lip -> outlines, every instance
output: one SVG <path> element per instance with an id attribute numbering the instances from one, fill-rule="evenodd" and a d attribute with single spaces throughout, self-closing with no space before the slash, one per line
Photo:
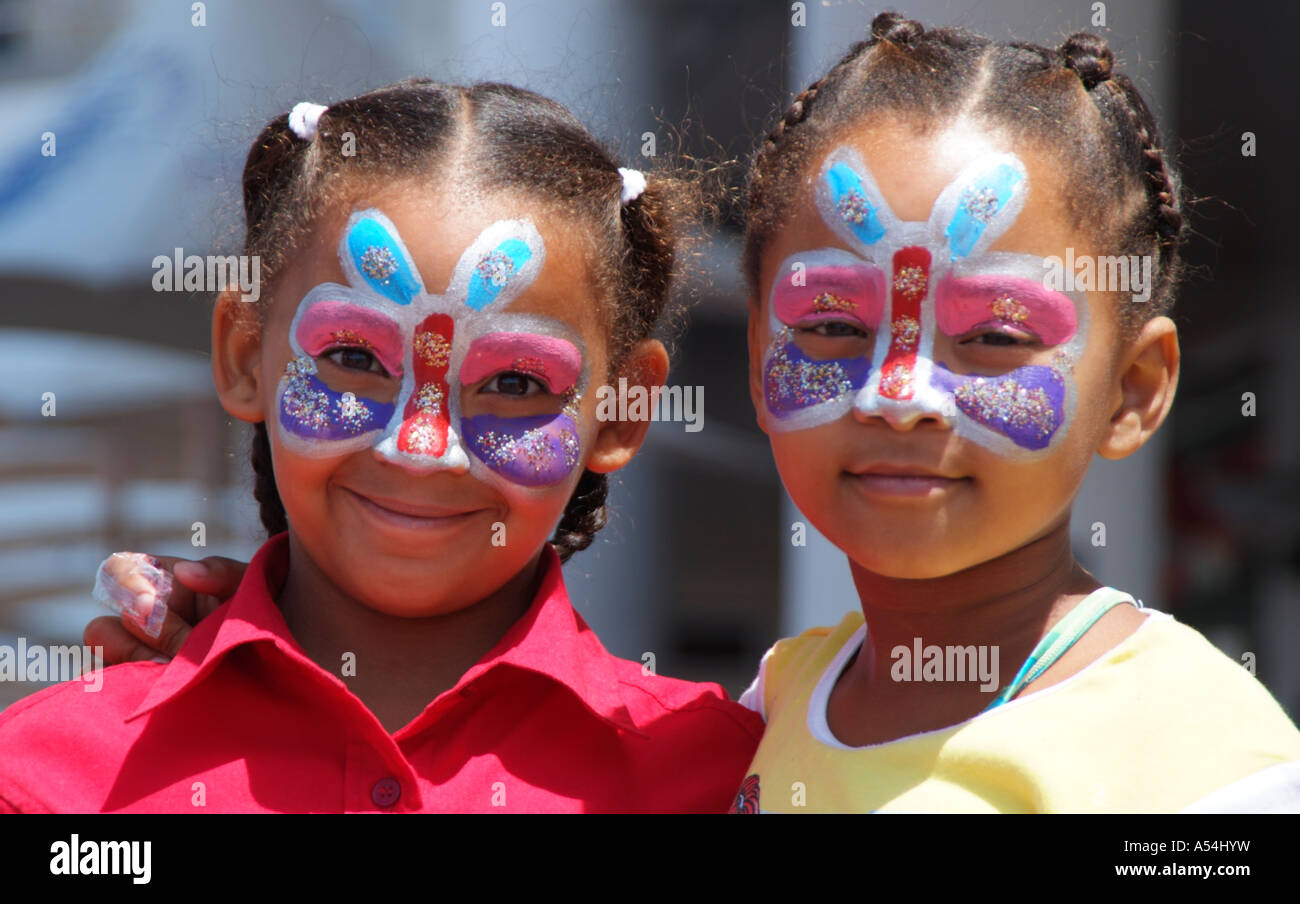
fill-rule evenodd
<path id="1" fill-rule="evenodd" d="M 408 501 L 383 497 L 374 497 L 343 487 L 344 492 L 358 503 L 359 507 L 372 519 L 386 525 L 409 530 L 435 530 L 459 527 L 469 522 L 472 517 L 486 510 L 481 508 L 468 509 L 412 503 Z"/>
<path id="2" fill-rule="evenodd" d="M 936 469 L 910 464 L 874 463 L 864 467 L 851 469 L 845 473 L 858 489 L 872 497 L 900 499 L 924 499 L 941 496 L 968 482 L 970 478 L 947 475 Z"/>

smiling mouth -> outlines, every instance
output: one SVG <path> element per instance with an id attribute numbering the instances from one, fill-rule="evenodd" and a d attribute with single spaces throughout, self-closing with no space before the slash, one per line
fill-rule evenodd
<path id="1" fill-rule="evenodd" d="M 927 498 L 941 495 L 969 482 L 970 478 L 948 476 L 920 467 L 879 464 L 844 473 L 858 489 L 873 497 L 898 498 Z"/>
<path id="2" fill-rule="evenodd" d="M 465 524 L 474 516 L 486 510 L 481 508 L 465 509 L 431 505 L 422 505 L 384 497 L 374 498 L 343 487 L 345 493 L 357 501 L 362 509 L 373 518 L 396 527 L 412 529 L 435 529 L 459 526 Z"/>

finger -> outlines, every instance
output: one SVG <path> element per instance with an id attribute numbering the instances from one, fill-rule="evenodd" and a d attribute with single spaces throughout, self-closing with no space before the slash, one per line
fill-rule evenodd
<path id="1" fill-rule="evenodd" d="M 105 666 L 128 662 L 153 660 L 161 656 L 158 651 L 140 641 L 127 631 L 120 618 L 113 616 L 102 616 L 94 619 L 86 626 L 83 635 L 83 641 L 87 646 L 99 648 Z"/>
<path id="2" fill-rule="evenodd" d="M 174 576 L 189 588 L 197 593 L 210 595 L 222 601 L 232 596 L 238 588 L 247 567 L 247 563 L 221 556 L 211 556 L 197 561 L 178 560 L 173 570 Z"/>
<path id="3" fill-rule="evenodd" d="M 152 656 L 162 655 L 170 658 L 177 655 L 192 629 L 192 625 L 169 610 L 162 620 L 161 627 L 157 636 L 152 636 L 143 621 L 134 618 L 128 613 L 123 613 L 120 623 L 125 631 L 138 642 L 153 650 Z"/>

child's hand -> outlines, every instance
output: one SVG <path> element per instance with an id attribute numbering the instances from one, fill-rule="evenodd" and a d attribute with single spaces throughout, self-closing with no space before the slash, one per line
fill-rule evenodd
<path id="1" fill-rule="evenodd" d="M 86 627 L 83 636 L 84 644 L 102 647 L 105 665 L 144 660 L 167 661 L 181 648 L 193 625 L 213 611 L 236 590 L 246 567 L 246 563 L 215 556 L 196 561 L 131 553 L 116 553 L 102 564 L 96 579 L 95 597 L 120 615 L 95 618 Z"/>

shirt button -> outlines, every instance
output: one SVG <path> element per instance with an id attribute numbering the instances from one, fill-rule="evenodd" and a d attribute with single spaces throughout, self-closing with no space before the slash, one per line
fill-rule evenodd
<path id="1" fill-rule="evenodd" d="M 396 803 L 400 797 L 401 791 L 400 783 L 395 779 L 390 777 L 381 779 L 374 784 L 371 794 L 372 801 L 376 806 L 384 808 L 390 807 Z"/>

